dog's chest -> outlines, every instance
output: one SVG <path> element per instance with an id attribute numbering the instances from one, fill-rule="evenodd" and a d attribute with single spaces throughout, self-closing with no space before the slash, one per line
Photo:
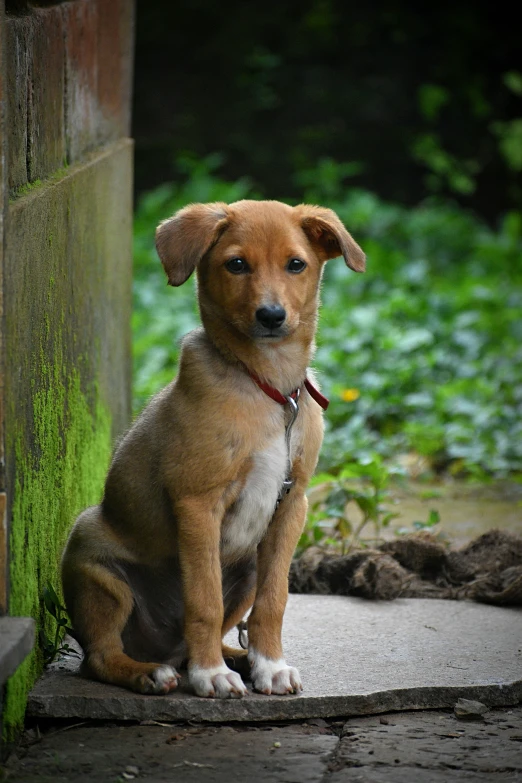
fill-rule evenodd
<path id="1" fill-rule="evenodd" d="M 237 500 L 224 518 L 221 546 L 222 554 L 227 557 L 240 557 L 254 552 L 264 535 L 275 510 L 278 496 L 287 472 L 287 450 L 283 432 L 279 437 L 273 440 L 266 449 L 253 454 L 253 466 L 248 475 L 244 486 Z"/>

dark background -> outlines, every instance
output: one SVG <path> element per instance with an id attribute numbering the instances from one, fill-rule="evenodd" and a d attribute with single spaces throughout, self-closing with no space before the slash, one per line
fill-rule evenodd
<path id="1" fill-rule="evenodd" d="M 521 35 L 513 6 L 488 2 L 414 3 L 404 0 L 359 4 L 334 0 L 287 0 L 283 2 L 192 0 L 138 0 L 137 9 L 134 114 L 137 195 L 158 184 L 176 178 L 176 160 L 186 151 L 202 157 L 215 152 L 224 153 L 220 175 L 233 179 L 247 174 L 267 198 L 296 198 L 321 158 L 331 158 L 341 165 L 347 187 L 365 187 L 392 201 L 413 205 L 430 193 L 451 197 L 494 223 L 508 210 L 521 207 L 522 119 Z"/>

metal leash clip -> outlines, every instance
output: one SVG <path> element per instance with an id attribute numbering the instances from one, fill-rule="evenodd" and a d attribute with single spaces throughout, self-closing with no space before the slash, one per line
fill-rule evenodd
<path id="1" fill-rule="evenodd" d="M 297 389 L 295 399 L 291 396 L 286 396 L 287 403 L 290 405 L 291 412 L 291 416 L 289 421 L 285 429 L 285 435 L 287 450 L 288 457 L 290 457 L 290 437 L 291 431 L 296 419 L 299 412 L 299 407 L 298 402 L 300 395 L 300 389 Z"/>
<path id="2" fill-rule="evenodd" d="M 290 407 L 290 419 L 285 428 L 285 439 L 287 455 L 287 467 L 286 476 L 282 484 L 276 503 L 276 510 L 282 500 L 290 491 L 294 484 L 294 481 L 291 476 L 291 467 L 290 444 L 291 431 L 299 412 L 299 407 L 298 402 L 300 393 L 300 389 L 297 389 L 295 400 L 292 396 L 286 396 L 286 400 Z"/>
<path id="3" fill-rule="evenodd" d="M 248 649 L 247 626 L 247 622 L 243 620 L 238 623 L 236 627 L 238 631 L 238 642 L 242 649 Z"/>

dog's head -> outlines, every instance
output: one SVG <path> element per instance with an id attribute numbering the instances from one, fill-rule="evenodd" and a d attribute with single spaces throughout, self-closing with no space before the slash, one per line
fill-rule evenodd
<path id="1" fill-rule="evenodd" d="M 362 272 L 365 267 L 365 255 L 332 210 L 305 204 L 294 207 L 275 201 L 256 201 L 244 200 L 228 205 L 224 203 L 194 204 L 187 206 L 159 225 L 156 235 L 156 247 L 171 285 L 180 286 L 197 269 L 200 307 L 204 321 L 213 317 L 248 338 L 258 341 L 280 341 L 295 333 L 300 325 L 314 331 L 318 292 L 324 262 L 341 255 L 352 270 Z"/>

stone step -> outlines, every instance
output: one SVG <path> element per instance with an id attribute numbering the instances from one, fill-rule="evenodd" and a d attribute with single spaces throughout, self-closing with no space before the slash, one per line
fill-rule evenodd
<path id="1" fill-rule="evenodd" d="M 34 687 L 29 699 L 28 714 L 34 717 L 118 720 L 148 720 L 169 721 L 190 720 L 215 722 L 284 720 L 372 714 L 402 710 L 453 707 L 459 698 L 480 700 L 489 706 L 514 705 L 522 701 L 522 611 L 514 608 L 503 608 L 468 602 L 424 599 L 400 599 L 390 602 L 376 602 L 337 596 L 290 595 L 285 617 L 284 642 L 288 664 L 299 667 L 304 685 L 303 694 L 296 696 L 266 696 L 250 692 L 244 699 L 223 701 L 195 697 L 188 688 L 185 672 L 180 689 L 166 696 L 143 696 L 121 688 L 87 680 L 79 677 L 79 659 L 67 658 L 52 665 Z M 237 635 L 230 633 L 226 641 L 237 647 Z"/>
<path id="2" fill-rule="evenodd" d="M 35 639 L 35 624 L 33 618 L 17 617 L 0 617 L 0 688 L 16 670 L 33 648 Z"/>

